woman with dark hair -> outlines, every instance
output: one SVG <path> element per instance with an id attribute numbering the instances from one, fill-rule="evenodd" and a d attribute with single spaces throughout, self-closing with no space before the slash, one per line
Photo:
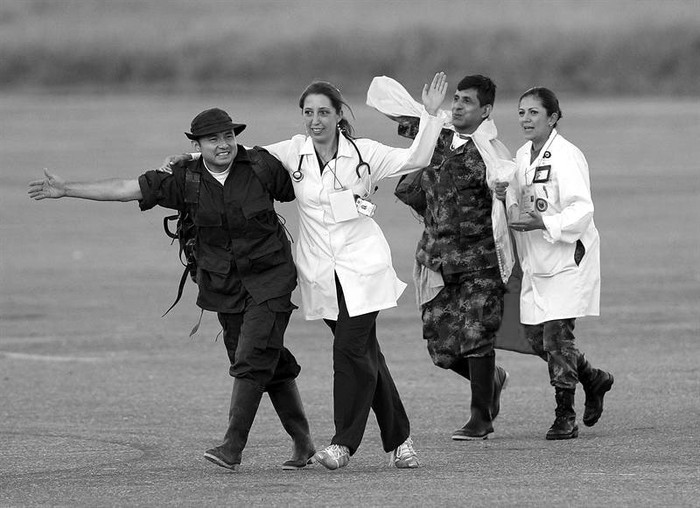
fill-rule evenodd
<path id="1" fill-rule="evenodd" d="M 333 386 L 335 434 L 330 445 L 316 454 L 314 459 L 330 469 L 344 467 L 357 450 L 364 433 L 370 409 L 374 411 L 380 429 L 384 450 L 391 453 L 391 465 L 401 468 L 413 468 L 419 465 L 411 440 L 409 421 L 377 339 L 376 319 L 380 310 L 394 307 L 406 286 L 397 276 L 392 266 L 390 248 L 380 228 L 372 218 L 375 208 L 370 199 L 379 181 L 386 177 L 407 173 L 429 165 L 444 120 L 435 116 L 444 99 L 447 85 L 444 73 L 437 73 L 430 85 L 424 85 L 422 97 L 425 108 L 418 134 L 409 148 L 393 148 L 367 138 L 354 138 L 344 110 L 349 108 L 338 89 L 328 82 L 314 81 L 304 90 L 299 99 L 306 134 L 264 147 L 283 163 L 292 176 L 300 220 L 300 230 L 295 259 L 298 271 L 304 317 L 308 320 L 323 319 L 333 332 Z"/>
<path id="2" fill-rule="evenodd" d="M 440 72 L 422 90 L 423 111 L 417 135 L 409 148 L 394 148 L 366 138 L 353 138 L 351 126 L 344 113 L 349 107 L 336 86 L 324 81 L 315 81 L 306 88 L 299 99 L 306 134 L 264 147 L 282 163 L 291 176 L 300 219 L 300 229 L 295 256 L 304 317 L 308 320 L 323 319 L 333 332 L 333 386 L 335 434 L 329 446 L 315 454 L 313 459 L 330 469 L 345 467 L 361 443 L 370 409 L 375 412 L 385 452 L 391 453 L 390 465 L 400 468 L 414 468 L 419 466 L 410 433 L 409 421 L 377 340 L 376 319 L 380 310 L 394 307 L 406 286 L 397 276 L 392 265 L 390 248 L 380 228 L 372 218 L 376 207 L 370 200 L 382 178 L 404 174 L 428 166 L 445 118 L 435 116 L 444 99 L 447 88 L 446 75 Z M 185 154 L 168 158 L 161 170 L 168 172 L 170 167 L 199 154 Z"/>
<path id="3" fill-rule="evenodd" d="M 594 207 L 591 197 L 588 164 L 582 152 L 555 129 L 562 115 L 557 96 L 548 88 L 534 87 L 520 96 L 518 113 L 523 134 L 527 141 L 516 153 L 517 173 L 506 194 L 506 203 L 523 272 L 520 306 L 521 318 L 529 342 L 537 353 L 547 358 L 550 380 L 555 389 L 556 406 L 554 423 L 546 434 L 548 440 L 577 438 L 579 432 L 574 409 L 574 395 L 577 382 L 581 382 L 587 395 L 583 422 L 588 426 L 594 425 L 602 415 L 604 394 L 611 389 L 614 379 L 610 373 L 592 367 L 576 347 L 573 332 L 576 317 L 599 315 L 600 275 L 599 236 L 593 220 Z"/>

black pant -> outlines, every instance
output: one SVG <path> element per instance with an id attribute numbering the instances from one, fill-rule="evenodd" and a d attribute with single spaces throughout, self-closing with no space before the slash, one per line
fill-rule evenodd
<path id="1" fill-rule="evenodd" d="M 348 446 L 351 454 L 355 453 L 361 442 L 366 426 L 370 408 L 374 411 L 380 430 L 384 451 L 389 452 L 401 445 L 410 435 L 410 425 L 407 415 L 380 348 L 376 335 L 376 319 L 378 311 L 354 317 L 349 317 L 341 285 L 336 277 L 339 312 L 338 321 L 324 320 L 334 333 L 333 352 L 333 365 L 334 375 L 333 384 L 335 435 L 330 443 Z"/>
<path id="2" fill-rule="evenodd" d="M 279 300 L 271 300 L 257 304 L 248 296 L 244 311 L 240 313 L 217 313 L 218 318 L 223 328 L 224 343 L 230 362 L 230 376 L 252 380 L 264 389 L 272 385 L 284 383 L 297 377 L 301 369 L 292 353 L 283 344 L 283 337 L 290 318 L 293 307 L 280 306 Z"/>

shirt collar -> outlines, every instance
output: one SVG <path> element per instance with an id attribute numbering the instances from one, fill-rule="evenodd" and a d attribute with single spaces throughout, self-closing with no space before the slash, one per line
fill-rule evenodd
<path id="1" fill-rule="evenodd" d="M 354 150 L 345 136 L 339 136 L 338 144 L 337 157 L 352 157 Z M 315 155 L 315 150 L 311 136 L 307 136 L 304 142 L 299 151 L 299 156 L 310 155 Z"/>
<path id="2" fill-rule="evenodd" d="M 464 145 L 471 139 L 471 135 L 467 134 L 462 134 L 455 132 L 452 138 L 451 144 L 451 148 L 454 150 Z"/>

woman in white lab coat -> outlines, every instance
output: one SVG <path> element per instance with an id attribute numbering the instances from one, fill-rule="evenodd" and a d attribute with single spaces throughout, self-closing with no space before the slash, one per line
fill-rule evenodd
<path id="1" fill-rule="evenodd" d="M 447 84 L 443 73 L 437 73 L 431 84 L 424 87 L 422 97 L 425 108 L 418 135 L 409 148 L 393 148 L 369 139 L 352 137 L 352 129 L 342 110 L 347 105 L 336 87 L 326 82 L 313 82 L 298 99 L 307 134 L 264 147 L 283 163 L 292 176 L 300 220 L 300 228 L 295 260 L 298 271 L 304 317 L 309 320 L 323 319 L 333 332 L 333 386 L 335 433 L 330 445 L 316 454 L 314 459 L 332 470 L 345 466 L 360 445 L 371 407 L 379 423 L 384 450 L 391 455 L 391 464 L 400 468 L 411 468 L 419 465 L 411 440 L 409 421 L 377 340 L 376 319 L 379 311 L 395 306 L 406 285 L 398 279 L 392 265 L 390 248 L 380 228 L 372 218 L 374 206 L 370 200 L 378 182 L 385 177 L 406 173 L 428 165 L 444 120 L 434 116 L 444 99 Z"/>
<path id="2" fill-rule="evenodd" d="M 591 426 L 597 422 L 602 412 L 604 394 L 610 390 L 614 380 L 611 374 L 592 367 L 576 347 L 573 332 L 576 317 L 599 315 L 600 279 L 599 236 L 593 220 L 594 207 L 591 197 L 588 165 L 582 152 L 555 129 L 562 115 L 556 95 L 546 88 L 536 87 L 525 92 L 520 98 L 518 112 L 521 128 L 527 141 L 516 153 L 517 173 L 508 190 L 506 202 L 523 272 L 520 306 L 521 318 L 529 341 L 535 351 L 547 354 L 550 380 L 556 391 L 556 419 L 546 435 L 546 439 L 570 439 L 578 436 L 574 403 L 576 383 L 580 381 L 586 393 L 586 408 L 583 419 L 585 425 Z"/>

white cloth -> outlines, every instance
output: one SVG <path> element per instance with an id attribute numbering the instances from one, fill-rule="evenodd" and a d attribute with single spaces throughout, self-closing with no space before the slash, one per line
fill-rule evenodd
<path id="1" fill-rule="evenodd" d="M 588 315 L 599 316 L 600 290 L 600 244 L 599 235 L 593 220 L 594 209 L 590 189 L 589 169 L 585 157 L 579 149 L 560 135 L 555 128 L 537 160 L 530 162 L 532 142 L 528 142 L 519 149 L 516 155 L 517 167 L 516 177 L 507 190 L 507 207 L 518 212 L 519 202 L 524 190 L 532 178 L 536 167 L 549 166 L 549 180 L 541 183 L 532 183 L 530 187 L 536 199 L 540 200 L 540 211 L 546 202 L 546 210 L 541 212 L 546 229 L 527 232 L 514 232 L 523 274 L 520 304 L 521 322 L 525 324 L 539 324 L 549 320 L 572 318 Z M 585 254 L 578 267 L 573 259 L 577 240 L 581 240 L 585 249 Z"/>
<path id="2" fill-rule="evenodd" d="M 338 306 L 335 282 L 335 273 L 340 280 L 350 317 L 397 306 L 398 299 L 407 285 L 397 278 L 392 264 L 390 248 L 380 228 L 372 218 L 360 214 L 356 219 L 340 222 L 335 220 L 330 202 L 330 194 L 338 190 L 333 171 L 343 187 L 359 195 L 365 193 L 368 185 L 366 172 L 361 173 L 363 178 L 358 178 L 356 171 L 359 160 L 356 150 L 344 136 L 339 139 L 337 158 L 330 162 L 322 175 L 314 149 L 312 139 L 303 135 L 296 135 L 292 139 L 266 146 L 267 150 L 282 162 L 291 174 L 297 170 L 301 158 L 303 179 L 293 181 L 300 221 L 300 229 L 295 256 L 302 301 L 302 313 L 306 319 L 338 319 Z M 393 148 L 369 139 L 356 139 L 355 143 L 364 160 L 371 168 L 371 187 L 385 177 L 404 174 L 429 165 L 436 142 L 445 120 L 422 113 L 419 133 L 409 148 Z"/>
<path id="3" fill-rule="evenodd" d="M 497 138 L 497 129 L 492 119 L 486 119 L 471 136 L 486 166 L 487 185 L 493 190 L 497 181 L 510 182 L 515 174 L 515 164 L 508 149 Z M 419 116 L 423 106 L 416 102 L 400 83 L 391 78 L 383 76 L 373 78 L 368 90 L 366 104 L 395 120 L 403 116 Z M 492 217 L 493 233 L 502 280 L 506 284 L 510 276 L 515 262 L 504 205 L 494 195 L 492 206 Z M 437 115 L 446 120 L 446 127 L 454 129 L 451 123 L 451 112 L 441 110 Z"/>
<path id="4" fill-rule="evenodd" d="M 422 306 L 434 299 L 445 286 L 443 278 L 440 272 L 434 271 L 428 268 L 414 260 L 413 274 L 413 278 L 415 286 L 415 293 L 418 310 L 422 310 Z"/>

